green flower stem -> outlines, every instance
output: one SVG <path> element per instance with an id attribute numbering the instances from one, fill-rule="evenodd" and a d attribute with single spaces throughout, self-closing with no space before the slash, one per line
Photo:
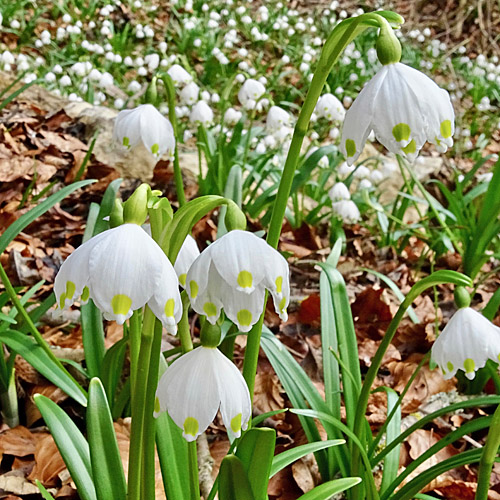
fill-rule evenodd
<path id="1" fill-rule="evenodd" d="M 200 500 L 199 476 L 198 469 L 197 446 L 196 441 L 192 441 L 187 443 L 188 454 L 189 468 L 189 480 L 191 487 L 191 500 Z"/>
<path id="2" fill-rule="evenodd" d="M 137 371 L 139 355 L 141 344 L 141 335 L 142 315 L 140 310 L 136 310 L 131 317 L 129 323 L 129 340 L 130 362 L 130 371 L 131 387 L 134 388 L 136 384 Z M 132 393 L 132 406 L 134 403 Z"/>
<path id="3" fill-rule="evenodd" d="M 149 373 L 151 364 L 155 325 L 156 318 L 150 309 L 146 306 L 144 314 L 140 349 L 135 370 L 136 376 L 135 385 L 131 386 L 132 406 L 131 410 L 132 416 L 129 457 L 128 488 L 128 500 L 142 500 L 142 479 L 145 478 L 143 468 L 143 460 L 145 437 L 145 421 L 147 412 L 153 413 L 153 408 L 146 408 L 147 393 Z"/>
<path id="4" fill-rule="evenodd" d="M 178 201 L 180 206 L 182 206 L 186 203 L 186 199 L 184 190 L 182 174 L 179 163 L 178 147 L 179 139 L 178 130 L 178 125 L 175 110 L 175 88 L 171 77 L 167 74 L 162 75 L 162 81 L 164 82 L 166 91 L 169 111 L 169 119 L 173 127 L 175 139 L 176 139 L 174 151 L 174 160 L 173 164 L 174 172 L 174 179 Z"/>
<path id="5" fill-rule="evenodd" d="M 255 118 L 256 112 L 255 108 L 251 110 L 250 117 L 250 122 L 249 127 L 247 133 L 243 158 L 242 167 L 245 168 L 246 163 L 250 147 L 251 141 L 252 130 Z"/>
<path id="6" fill-rule="evenodd" d="M 8 385 L 5 392 L 0 393 L 0 399 L 1 415 L 5 423 L 12 428 L 19 425 L 18 402 L 15 379 L 15 371 L 12 370 L 8 382 L 7 380 Z"/>
<path id="7" fill-rule="evenodd" d="M 181 293 L 181 297 L 183 308 L 183 314 L 181 319 L 178 325 L 178 334 L 181 344 L 181 349 L 183 354 L 192 350 L 193 348 L 193 344 L 189 324 L 188 317 L 188 313 L 190 305 L 189 297 L 184 289 Z"/>
<path id="8" fill-rule="evenodd" d="M 67 376 L 78 388 L 87 399 L 87 393 L 74 378 L 64 367 L 58 358 L 54 354 L 51 349 L 36 327 L 31 318 L 22 305 L 3 267 L 0 264 L 0 278 L 12 303 L 25 322 L 28 329 L 38 344 L 46 353 L 49 357 L 60 369 L 64 371 Z"/>
<path id="9" fill-rule="evenodd" d="M 486 441 L 481 457 L 479 466 L 479 470 L 475 500 L 488 500 L 488 492 L 490 483 L 490 479 L 493 465 L 498 455 L 500 444 L 500 404 L 494 413 Z"/>

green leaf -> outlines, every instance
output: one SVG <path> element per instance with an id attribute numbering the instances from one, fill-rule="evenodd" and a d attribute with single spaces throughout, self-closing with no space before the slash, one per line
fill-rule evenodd
<path id="1" fill-rule="evenodd" d="M 65 412 L 55 403 L 48 398 L 37 393 L 34 397 L 35 403 L 50 430 L 63 459 L 77 488 L 78 494 L 82 500 L 97 500 L 91 468 L 89 448 L 88 444 L 78 428 Z"/>
<path id="2" fill-rule="evenodd" d="M 252 428 L 256 427 L 265 420 L 273 416 L 284 412 L 288 410 L 287 408 L 283 408 L 285 409 L 281 409 L 268 412 L 259 415 L 253 418 L 250 427 Z"/>
<path id="3" fill-rule="evenodd" d="M 127 495 L 125 478 L 112 418 L 103 385 L 98 378 L 92 378 L 89 387 L 89 399 L 86 417 L 87 421 L 87 432 L 90 450 L 90 455 L 93 477 L 98 500 L 126 500 Z"/>
<path id="4" fill-rule="evenodd" d="M 299 497 L 299 500 L 327 500 L 332 496 L 339 493 L 344 491 L 360 483 L 362 478 L 356 478 L 348 477 L 327 482 L 316 487 L 312 490 Z"/>
<path id="5" fill-rule="evenodd" d="M 5 314 L 0 311 L 0 321 L 2 321 L 11 324 L 17 324 L 17 321 L 13 318 Z"/>
<path id="6" fill-rule="evenodd" d="M 250 483 L 255 500 L 267 500 L 267 490 L 274 453 L 276 438 L 276 433 L 273 429 L 265 428 L 251 429 L 244 433 L 238 444 L 236 452 L 236 456 L 240 459 Z"/>
<path id="7" fill-rule="evenodd" d="M 104 221 L 105 217 L 109 216 L 114 206 L 115 200 L 122 181 L 121 177 L 111 182 L 106 189 L 102 199 L 97 217 L 95 223 L 92 234 L 94 236 L 110 228 L 109 221 L 105 220 Z"/>
<path id="8" fill-rule="evenodd" d="M 35 482 L 40 491 L 40 492 L 42 496 L 45 500 L 55 500 L 54 498 L 38 480 L 35 480 Z"/>
<path id="9" fill-rule="evenodd" d="M 297 460 L 310 453 L 311 453 L 334 446 L 345 444 L 345 440 L 341 439 L 337 439 L 335 440 L 328 440 L 305 444 L 293 448 L 285 451 L 274 457 L 271 469 L 269 476 L 270 478 L 278 472 Z"/>
<path id="10" fill-rule="evenodd" d="M 227 455 L 222 461 L 219 474 L 219 500 L 256 500 L 253 494 L 249 479 L 245 471 L 242 461 L 236 455 Z"/>
<path id="11" fill-rule="evenodd" d="M 111 408 L 113 408 L 116 394 L 116 389 L 121 378 L 125 356 L 128 344 L 128 336 L 125 336 L 108 349 L 101 365 L 99 378 L 100 378 L 104 386 Z"/>
<path id="12" fill-rule="evenodd" d="M 40 373 L 71 397 L 83 406 L 87 406 L 87 400 L 78 385 L 58 366 L 54 362 L 44 350 L 38 345 L 33 338 L 14 330 L 7 330 L 0 332 L 0 341 L 5 343 L 11 349 L 22 357 Z"/>
<path id="13" fill-rule="evenodd" d="M 74 191 L 96 181 L 92 180 L 84 180 L 72 184 L 63 188 L 29 211 L 24 214 L 6 229 L 0 238 L 0 254 L 4 252 L 10 242 L 24 229 L 37 218 Z"/>

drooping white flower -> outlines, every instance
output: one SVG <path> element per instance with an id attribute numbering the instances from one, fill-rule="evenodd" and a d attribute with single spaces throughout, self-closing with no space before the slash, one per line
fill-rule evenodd
<path id="1" fill-rule="evenodd" d="M 454 112 L 448 92 L 436 85 L 429 77 L 410 67 L 400 63 L 384 65 L 365 86 L 347 112 L 342 130 L 341 149 L 348 163 L 352 164 L 359 156 L 372 128 L 378 140 L 392 153 L 405 155 L 411 162 L 416 158 L 425 141 L 435 144 L 440 152 L 444 152 L 453 145 L 454 123 Z"/>
<path id="2" fill-rule="evenodd" d="M 242 117 L 242 113 L 241 112 L 234 109 L 235 108 L 229 107 L 226 111 L 224 115 L 224 122 L 229 125 L 234 125 L 240 121 Z"/>
<path id="3" fill-rule="evenodd" d="M 210 125 L 213 121 L 214 117 L 214 113 L 210 107 L 205 101 L 201 100 L 202 101 L 198 101 L 191 111 L 189 117 L 190 122 L 194 124 L 200 124 L 204 126 Z"/>
<path id="4" fill-rule="evenodd" d="M 186 279 L 187 273 L 192 264 L 200 254 L 196 241 L 191 235 L 187 235 L 187 236 L 182 245 L 175 262 L 174 267 L 179 280 L 180 285 L 185 289 L 186 283 Z"/>
<path id="5" fill-rule="evenodd" d="M 113 136 L 114 140 L 128 148 L 132 148 L 142 143 L 145 147 L 154 157 L 158 159 L 168 151 L 173 151 L 175 147 L 175 138 L 172 125 L 169 120 L 159 113 L 157 109 L 150 104 L 144 104 L 130 110 L 124 110 L 120 111 L 116 118 L 114 127 Z"/>
<path id="6" fill-rule="evenodd" d="M 333 202 L 332 207 L 333 213 L 339 217 L 343 222 L 349 224 L 353 224 L 357 222 L 360 218 L 360 213 L 358 208 L 356 204 L 351 200 L 340 200 L 342 201 Z"/>
<path id="7" fill-rule="evenodd" d="M 336 182 L 329 191 L 328 194 L 332 202 L 337 202 L 343 200 L 350 200 L 350 195 L 349 190 L 345 184 L 341 182 Z"/>
<path id="8" fill-rule="evenodd" d="M 204 250 L 191 266 L 187 274 L 186 287 L 193 309 L 200 314 L 206 315 L 211 324 L 215 324 L 223 307 L 227 317 L 236 324 L 241 332 L 248 332 L 257 321 L 263 311 L 265 291 L 266 287 L 271 293 L 276 311 L 282 320 L 286 321 L 287 317 L 286 309 L 290 300 L 288 264 L 282 256 L 262 239 L 249 232 L 234 230 L 227 233 Z"/>
<path id="9" fill-rule="evenodd" d="M 326 119 L 330 121 L 342 121 L 344 118 L 346 113 L 344 108 L 341 102 L 332 94 L 328 93 L 321 96 L 318 100 L 315 110 L 318 116 Z"/>
<path id="10" fill-rule="evenodd" d="M 80 296 L 82 304 L 91 298 L 106 318 L 122 324 L 132 315 L 133 311 L 147 304 L 170 333 L 175 333 L 182 314 L 182 305 L 178 288 L 178 279 L 173 267 L 164 253 L 155 241 L 137 224 L 124 224 L 103 232 L 90 239 L 75 250 L 62 265 L 55 279 L 54 289 L 58 305 L 61 309 L 71 306 Z"/>
<path id="11" fill-rule="evenodd" d="M 273 133 L 279 130 L 284 127 L 289 127 L 291 122 L 291 117 L 289 113 L 283 109 L 277 106 L 273 106 L 269 109 L 266 121 L 266 128 L 268 132 Z"/>
<path id="12" fill-rule="evenodd" d="M 198 100 L 200 88 L 196 83 L 190 81 L 183 89 L 180 93 L 181 100 L 184 104 L 191 105 L 195 104 Z"/>
<path id="13" fill-rule="evenodd" d="M 167 410 L 172 419 L 183 431 L 183 436 L 188 442 L 193 441 L 206 430 L 215 417 L 219 409 L 225 426 L 232 437 L 240 437 L 242 429 L 246 430 L 251 414 L 251 406 L 250 397 L 247 385 L 243 377 L 235 365 L 216 348 L 209 348 L 201 346 L 185 354 L 171 364 L 160 379 L 156 394 L 155 417 Z"/>
<path id="14" fill-rule="evenodd" d="M 432 346 L 431 357 L 441 370 L 445 379 L 453 377 L 458 370 L 463 370 L 467 378 L 471 380 L 475 377 L 476 370 L 484 367 L 488 359 L 498 363 L 500 359 L 500 328 L 494 325 L 480 313 L 469 307 L 462 307 L 454 314 L 442 332 Z"/>
<path id="15" fill-rule="evenodd" d="M 189 83 L 193 80 L 192 76 L 182 67 L 178 64 L 174 64 L 168 69 L 167 73 L 171 78 L 175 86 L 177 87 L 185 85 Z"/>
<path id="16" fill-rule="evenodd" d="M 238 99 L 241 104 L 247 109 L 252 109 L 248 107 L 249 103 L 253 102 L 254 107 L 256 102 L 260 99 L 266 90 L 263 84 L 256 80 L 249 78 L 243 84 L 238 93 Z"/>

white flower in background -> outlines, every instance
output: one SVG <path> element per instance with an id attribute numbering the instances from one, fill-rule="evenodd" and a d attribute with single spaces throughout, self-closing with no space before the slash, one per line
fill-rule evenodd
<path id="1" fill-rule="evenodd" d="M 255 106 L 255 102 L 261 98 L 264 94 L 266 90 L 263 84 L 256 80 L 250 78 L 245 81 L 240 89 L 238 93 L 238 99 L 241 104 L 247 109 L 254 109 L 252 108 L 248 108 L 249 103 L 253 102 L 253 106 Z"/>
<path id="2" fill-rule="evenodd" d="M 364 189 L 371 189 L 373 186 L 372 182 L 368 179 L 366 178 L 362 178 L 358 185 L 358 191 L 360 191 Z"/>
<path id="3" fill-rule="evenodd" d="M 189 116 L 189 119 L 191 123 L 198 125 L 208 126 L 213 122 L 214 116 L 213 112 L 209 105 L 205 101 L 201 100 L 193 107 Z"/>
<path id="4" fill-rule="evenodd" d="M 328 93 L 321 96 L 318 101 L 316 105 L 315 110 L 318 116 L 326 119 L 330 121 L 342 121 L 344 118 L 346 113 L 344 108 L 342 104 L 333 94 Z"/>
<path id="5" fill-rule="evenodd" d="M 236 324 L 241 332 L 248 332 L 257 321 L 263 311 L 265 291 L 266 287 L 272 294 L 275 310 L 284 322 L 287 318 L 286 309 L 290 300 L 288 264 L 281 254 L 260 238 L 249 232 L 234 230 L 221 237 L 204 250 L 192 265 L 187 274 L 186 287 L 193 309 L 200 314 L 206 315 L 211 324 L 215 324 L 220 315 L 221 307 L 225 312 L 227 317 Z"/>
<path id="6" fill-rule="evenodd" d="M 131 110 L 124 110 L 120 111 L 116 118 L 113 133 L 113 138 L 119 143 L 128 148 L 132 148 L 142 143 L 149 152 L 157 159 L 168 151 L 172 152 L 175 147 L 175 139 L 172 125 L 169 120 L 159 113 L 155 107 L 149 104 L 143 104 Z"/>
<path id="7" fill-rule="evenodd" d="M 188 442 L 193 441 L 206 430 L 216 416 L 219 409 L 225 426 L 230 436 L 235 438 L 241 436 L 241 429 L 246 430 L 251 414 L 251 402 L 247 385 L 243 377 L 235 365 L 223 354 L 216 348 L 209 348 L 201 346 L 183 355 L 169 366 L 161 378 L 156 392 L 155 417 L 166 410 L 172 419 L 183 431 L 183 436 Z"/>
<path id="8" fill-rule="evenodd" d="M 454 112 L 448 92 L 438 86 L 428 77 L 419 71 L 400 63 L 384 65 L 362 90 L 346 114 L 342 132 L 341 149 L 349 164 L 355 163 L 361 152 L 372 128 L 377 138 L 389 151 L 406 156 L 410 161 L 414 161 L 424 143 L 428 141 L 436 145 L 439 152 L 444 152 L 453 145 L 454 121 Z"/>
<path id="9" fill-rule="evenodd" d="M 266 128 L 268 132 L 273 133 L 278 131 L 283 127 L 289 127 L 291 122 L 291 117 L 289 113 L 283 109 L 277 106 L 272 106 L 268 112 L 266 123 Z"/>
<path id="10" fill-rule="evenodd" d="M 193 80 L 192 76 L 183 68 L 177 64 L 173 64 L 167 72 L 171 78 L 175 86 L 181 86 L 185 85 L 189 83 Z"/>
<path id="11" fill-rule="evenodd" d="M 180 99 L 184 104 L 191 105 L 195 104 L 198 100 L 200 88 L 196 83 L 192 82 L 186 85 L 180 93 Z"/>
<path id="12" fill-rule="evenodd" d="M 345 223 L 349 224 L 353 224 L 357 222 L 360 218 L 360 213 L 358 208 L 355 203 L 351 200 L 343 200 L 332 203 L 332 207 L 333 213 L 341 219 Z"/>
<path id="13" fill-rule="evenodd" d="M 75 250 L 62 265 L 55 279 L 54 289 L 58 305 L 61 309 L 71 306 L 79 296 L 84 304 L 90 297 L 102 312 L 105 318 L 122 324 L 132 315 L 133 311 L 147 304 L 170 333 L 175 333 L 182 314 L 182 305 L 178 288 L 178 279 L 173 267 L 164 253 L 155 241 L 137 224 L 125 224 L 105 231 L 90 239 Z"/>
<path id="14" fill-rule="evenodd" d="M 371 172 L 370 171 L 366 166 L 362 165 L 359 165 L 354 171 L 353 176 L 358 179 L 363 179 L 369 177 Z"/>
<path id="15" fill-rule="evenodd" d="M 343 200 L 350 200 L 350 195 L 349 190 L 345 184 L 341 182 L 336 182 L 329 191 L 328 194 L 332 202 L 337 202 Z"/>
<path id="16" fill-rule="evenodd" d="M 469 307 L 462 307 L 452 317 L 433 345 L 431 352 L 431 357 L 441 370 L 445 379 L 453 377 L 458 370 L 463 370 L 467 378 L 471 380 L 475 377 L 476 370 L 484 367 L 488 359 L 498 363 L 500 359 L 500 328 L 494 325 L 480 313 Z"/>
<path id="17" fill-rule="evenodd" d="M 185 289 L 186 283 L 186 279 L 187 273 L 192 264 L 200 254 L 197 244 L 195 240 L 191 235 L 187 235 L 175 261 L 174 268 L 179 280 L 180 285 Z"/>

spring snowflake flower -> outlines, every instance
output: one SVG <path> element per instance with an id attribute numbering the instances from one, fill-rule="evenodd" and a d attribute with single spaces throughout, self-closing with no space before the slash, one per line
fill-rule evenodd
<path id="1" fill-rule="evenodd" d="M 174 265 L 174 268 L 178 277 L 180 285 L 185 289 L 186 283 L 186 279 L 188 270 L 196 259 L 200 254 L 197 244 L 194 238 L 189 234 L 184 241 L 183 245 L 181 247 Z"/>
<path id="2" fill-rule="evenodd" d="M 189 119 L 192 124 L 208 126 L 212 123 L 214 118 L 214 114 L 212 110 L 208 104 L 203 100 L 197 102 L 190 112 Z"/>
<path id="3" fill-rule="evenodd" d="M 209 424 L 213 421 L 219 409 L 225 426 L 232 437 L 240 437 L 242 429 L 246 430 L 251 414 L 251 405 L 249 392 L 245 380 L 235 365 L 216 348 L 210 348 L 201 346 L 182 356 L 171 364 L 160 379 L 156 394 L 155 413 L 157 417 L 161 412 L 167 411 L 172 419 L 183 431 L 183 436 L 188 442 L 193 441 L 208 428 Z"/>
<path id="4" fill-rule="evenodd" d="M 332 202 L 337 202 L 343 200 L 350 200 L 350 194 L 349 190 L 345 184 L 341 182 L 336 182 L 329 191 L 328 194 Z"/>
<path id="5" fill-rule="evenodd" d="M 113 134 L 113 138 L 119 143 L 128 148 L 132 148 L 142 143 L 149 152 L 157 159 L 161 158 L 167 151 L 173 151 L 175 147 L 175 138 L 172 125 L 169 120 L 159 113 L 155 107 L 149 104 L 144 104 L 130 110 L 123 110 L 119 112 L 116 118 Z"/>
<path id="6" fill-rule="evenodd" d="M 330 121 L 342 121 L 346 114 L 346 112 L 342 104 L 337 97 L 332 94 L 328 93 L 323 95 L 319 98 L 315 108 L 317 115 L 326 119 Z"/>
<path id="7" fill-rule="evenodd" d="M 215 324 L 223 307 L 228 318 L 236 324 L 241 332 L 248 332 L 257 321 L 263 311 L 265 291 L 266 287 L 271 292 L 276 312 L 284 322 L 287 318 L 286 309 L 290 300 L 288 264 L 282 256 L 262 239 L 249 232 L 233 230 L 223 236 L 202 252 L 192 265 L 187 274 L 186 287 L 193 309 L 200 314 L 206 315 L 210 323 Z"/>
<path id="8" fill-rule="evenodd" d="M 269 109 L 266 121 L 266 128 L 269 133 L 274 133 L 278 131 L 284 127 L 289 127 L 291 121 L 291 117 L 289 113 L 283 109 L 277 106 L 273 106 Z"/>
<path id="9" fill-rule="evenodd" d="M 192 76 L 183 68 L 177 64 L 173 64 L 167 72 L 176 87 L 183 86 L 189 83 L 193 80 Z"/>
<path id="10" fill-rule="evenodd" d="M 346 114 L 342 132 L 341 149 L 349 164 L 355 163 L 360 154 L 372 128 L 377 138 L 389 151 L 406 157 L 413 162 L 426 141 L 433 143 L 441 153 L 453 145 L 454 123 L 454 112 L 448 92 L 438 86 L 428 77 L 419 71 L 400 63 L 391 63 L 383 66 L 362 90 Z"/>
<path id="11" fill-rule="evenodd" d="M 258 101 L 264 94 L 266 90 L 263 84 L 257 80 L 251 79 L 247 79 L 243 84 L 238 93 L 238 99 L 241 104 L 247 109 L 249 109 L 249 105 L 253 104 L 254 107 L 257 100 Z"/>
<path id="12" fill-rule="evenodd" d="M 332 203 L 332 207 L 333 213 L 345 223 L 348 224 L 353 224 L 359 221 L 361 215 L 357 206 L 352 200 L 341 200 Z"/>
<path id="13" fill-rule="evenodd" d="M 240 121 L 242 117 L 242 113 L 241 112 L 234 109 L 235 108 L 229 107 L 224 114 L 224 123 L 228 125 L 234 125 Z"/>
<path id="14" fill-rule="evenodd" d="M 184 104 L 191 105 L 195 104 L 198 100 L 200 89 L 196 83 L 192 82 L 188 83 L 180 93 L 181 100 Z"/>
<path id="15" fill-rule="evenodd" d="M 445 379 L 453 378 L 458 370 L 463 370 L 467 378 L 471 380 L 475 377 L 475 371 L 483 367 L 489 358 L 496 363 L 500 362 L 500 328 L 494 325 L 480 313 L 469 307 L 462 307 L 452 317 L 433 345 L 431 352 L 431 356 L 441 370 Z"/>
<path id="16" fill-rule="evenodd" d="M 124 224 L 98 234 L 77 248 L 62 265 L 55 279 L 54 289 L 58 306 L 62 309 L 70 306 L 80 297 L 83 304 L 91 298 L 107 319 L 122 324 L 132 315 L 133 311 L 141 308 L 147 304 L 169 332 L 174 334 L 182 314 L 182 305 L 178 288 L 178 279 L 173 267 L 164 253 L 155 241 L 137 224 Z"/>

